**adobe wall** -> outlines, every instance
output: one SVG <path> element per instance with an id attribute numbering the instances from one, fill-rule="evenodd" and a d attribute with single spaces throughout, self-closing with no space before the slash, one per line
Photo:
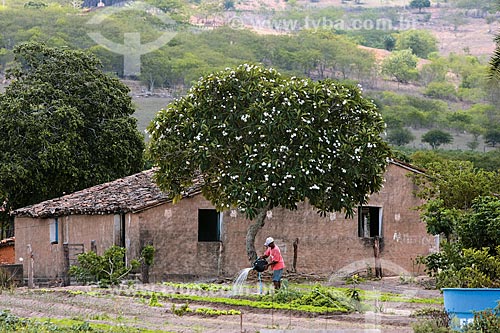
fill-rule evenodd
<path id="1" fill-rule="evenodd" d="M 197 241 L 197 219 L 198 209 L 214 207 L 200 195 L 185 199 L 174 205 L 169 203 L 137 214 L 134 218 L 139 220 L 141 241 L 154 246 L 157 250 L 155 262 L 150 273 L 151 282 L 179 276 L 194 277 L 223 275 L 235 277 L 241 269 L 252 266 L 247 258 L 245 243 L 247 229 L 250 222 L 241 214 L 234 210 L 225 212 L 223 216 L 223 227 L 222 242 L 201 243 Z M 358 237 L 358 225 L 357 216 L 348 219 L 341 213 L 332 213 L 322 217 L 307 202 L 299 205 L 299 210 L 274 209 L 269 214 L 264 227 L 257 235 L 255 245 L 259 256 L 264 250 L 263 244 L 266 237 L 270 236 L 274 237 L 284 256 L 287 269 L 291 270 L 294 256 L 293 242 L 298 240 L 296 268 L 298 272 L 319 274 L 327 276 L 341 271 L 364 270 L 368 267 L 375 268 L 373 239 Z M 419 213 L 414 208 L 422 203 L 413 193 L 415 189 L 406 169 L 390 164 L 386 176 L 385 187 L 378 193 L 371 196 L 369 205 L 382 207 L 383 215 L 383 237 L 381 249 L 382 266 L 384 273 L 393 275 L 418 273 L 413 261 L 417 256 L 427 254 L 435 247 L 434 237 L 426 233 L 425 224 L 420 220 Z"/>
<path id="2" fill-rule="evenodd" d="M 156 248 L 155 262 L 150 271 L 150 281 L 154 282 L 177 277 L 198 277 L 217 276 L 220 272 L 220 260 L 223 249 L 221 242 L 198 242 L 198 209 L 213 209 L 212 205 L 200 195 L 185 199 L 176 204 L 168 203 L 136 214 L 133 219 L 138 221 L 140 228 L 140 237 L 143 245 L 152 245 Z"/>
<path id="3" fill-rule="evenodd" d="M 257 235 L 255 244 L 258 254 L 262 254 L 264 250 L 263 244 L 267 236 L 274 237 L 284 256 L 287 269 L 291 269 L 294 255 L 293 242 L 298 239 L 296 268 L 298 272 L 332 275 L 341 271 L 364 269 L 368 266 L 375 268 L 373 239 L 358 237 L 358 226 L 357 215 L 348 219 L 341 213 L 332 213 L 322 218 L 308 203 L 302 203 L 296 211 L 274 209 L 267 219 L 264 227 Z M 434 237 L 426 233 L 425 225 L 420 219 L 419 212 L 413 209 L 422 202 L 413 194 L 415 188 L 410 178 L 406 176 L 408 170 L 390 164 L 385 175 L 386 180 L 384 188 L 378 193 L 371 196 L 368 205 L 383 207 L 383 244 L 380 252 L 384 274 L 398 275 L 402 274 L 423 273 L 413 262 L 418 255 L 425 255 L 431 252 L 435 246 Z M 249 222 L 242 219 L 242 215 L 228 212 L 225 215 L 225 225 L 224 246 L 226 250 L 224 260 L 224 274 L 235 275 L 241 268 L 250 267 L 245 250 L 245 235 Z"/>
<path id="4" fill-rule="evenodd" d="M 102 255 L 105 249 L 114 244 L 114 215 L 71 215 L 58 218 L 59 223 L 58 227 L 59 235 L 57 244 L 51 244 L 50 239 L 50 224 L 54 218 L 37 219 L 22 217 L 16 217 L 15 226 L 16 241 L 15 243 L 16 263 L 23 264 L 24 277 L 27 278 L 33 269 L 33 276 L 37 279 L 52 280 L 55 284 L 64 277 L 66 264 L 64 258 L 64 251 L 63 244 L 83 244 L 85 252 L 91 250 L 91 242 L 94 241 L 97 254 Z M 30 262 L 31 254 L 33 259 L 31 268 Z M 19 258 L 23 258 L 22 262 Z"/>

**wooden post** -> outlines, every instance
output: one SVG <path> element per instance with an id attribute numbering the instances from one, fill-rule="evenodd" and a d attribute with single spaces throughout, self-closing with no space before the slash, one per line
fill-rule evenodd
<path id="1" fill-rule="evenodd" d="M 374 244 L 373 246 L 374 250 L 375 264 L 375 274 L 376 278 L 382 278 L 382 270 L 380 256 L 380 243 L 379 236 L 375 236 L 374 240 Z"/>
<path id="2" fill-rule="evenodd" d="M 64 261 L 63 278 L 63 285 L 65 286 L 69 286 L 70 284 L 69 269 L 70 265 L 69 258 L 69 248 L 67 243 L 64 243 L 63 246 L 63 254 L 64 258 L 63 263 Z"/>
<path id="3" fill-rule="evenodd" d="M 294 250 L 293 257 L 292 268 L 292 272 L 296 272 L 297 255 L 299 240 L 299 238 L 296 238 L 293 243 L 293 252 Z"/>
<path id="4" fill-rule="evenodd" d="M 28 264 L 28 288 L 32 289 L 33 287 L 34 289 L 34 261 L 33 252 L 31 246 L 31 244 L 28 244 L 27 247 L 29 261 Z"/>

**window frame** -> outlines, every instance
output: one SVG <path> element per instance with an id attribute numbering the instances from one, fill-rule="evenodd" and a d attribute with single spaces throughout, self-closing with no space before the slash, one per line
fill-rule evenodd
<path id="1" fill-rule="evenodd" d="M 207 209 L 199 208 L 198 211 L 197 224 L 198 222 L 198 242 L 222 242 L 222 220 L 223 214 L 222 214 L 214 209 Z M 207 222 L 210 225 L 202 225 Z"/>
<path id="2" fill-rule="evenodd" d="M 49 234 L 50 244 L 58 244 L 59 242 L 59 224 L 58 217 L 55 217 L 54 219 L 50 221 L 49 226 Z"/>
<path id="3" fill-rule="evenodd" d="M 382 238 L 383 236 L 383 208 L 379 206 L 358 206 L 358 237 L 363 238 L 373 238 L 377 237 Z"/>

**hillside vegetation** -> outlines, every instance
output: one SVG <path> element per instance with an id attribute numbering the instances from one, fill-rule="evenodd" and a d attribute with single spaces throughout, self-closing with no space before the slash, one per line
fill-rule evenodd
<path id="1" fill-rule="evenodd" d="M 500 141 L 500 115 L 498 99 L 488 86 L 486 67 L 490 52 L 494 46 L 492 34 L 487 34 L 498 25 L 493 2 L 461 0 L 431 3 L 431 8 L 403 7 L 399 2 L 318 0 L 310 1 L 212 1 L 148 0 L 148 8 L 131 6 L 82 8 L 82 6 L 97 6 L 91 1 L 7 0 L 0 11 L 3 29 L 0 39 L 0 71 L 4 73 L 13 59 L 12 50 L 14 46 L 27 41 L 40 41 L 52 46 L 87 49 L 101 59 L 105 70 L 119 77 L 140 82 L 142 88 L 133 91 L 136 96 L 164 94 L 165 100 L 135 99 L 138 110 L 137 115 L 142 131 L 162 103 L 183 94 L 191 84 L 204 74 L 246 62 L 260 63 L 278 69 L 287 75 L 307 76 L 317 80 L 328 78 L 360 83 L 368 96 L 377 103 L 387 124 L 387 138 L 392 144 L 420 149 L 432 147 L 420 139 L 430 129 L 439 129 L 453 135 L 453 141 L 437 145 L 449 149 L 492 150 Z M 131 51 L 112 53 L 103 44 L 121 45 L 130 33 L 140 33 L 140 45 L 154 45 L 149 49 L 140 51 L 140 66 L 136 72 L 127 71 L 124 61 Z M 448 33 L 468 34 L 472 24 L 480 33 L 477 38 L 464 40 L 463 48 L 443 53 L 445 37 Z M 485 46 L 484 38 L 490 38 L 491 43 Z M 102 36 L 101 43 L 95 41 L 97 35 Z M 167 33 L 169 38 L 158 42 Z"/>

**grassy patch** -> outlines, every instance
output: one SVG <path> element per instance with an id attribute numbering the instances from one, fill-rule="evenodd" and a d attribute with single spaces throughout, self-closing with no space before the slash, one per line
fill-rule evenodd
<path id="1" fill-rule="evenodd" d="M 196 290 L 209 291 L 230 291 L 232 288 L 232 286 L 219 284 L 207 283 L 180 283 L 166 282 L 162 282 L 161 285 L 172 287 L 176 289 Z"/>
<path id="2" fill-rule="evenodd" d="M 209 308 L 197 308 L 195 311 L 196 314 L 199 314 L 207 316 L 211 316 L 230 315 L 241 315 L 241 311 L 232 309 L 228 310 L 220 310 Z"/>
<path id="3" fill-rule="evenodd" d="M 168 331 L 143 329 L 119 325 L 119 326 L 101 323 L 91 323 L 86 321 L 71 319 L 36 318 L 23 318 L 13 315 L 8 311 L 0 311 L 0 332 L 11 332 L 40 333 L 59 333 L 82 332 L 105 333 L 164 333 Z"/>
<path id="4" fill-rule="evenodd" d="M 360 294 L 363 299 L 370 300 L 378 300 L 384 302 L 410 303 L 429 304 L 443 304 L 444 302 L 443 297 L 437 298 L 425 298 L 415 297 L 410 295 L 398 294 L 386 292 L 381 293 L 374 291 L 365 291 L 361 290 Z"/>

